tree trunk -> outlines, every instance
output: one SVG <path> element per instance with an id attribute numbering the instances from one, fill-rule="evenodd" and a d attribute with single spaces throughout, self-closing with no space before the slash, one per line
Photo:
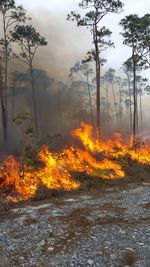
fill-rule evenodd
<path id="1" fill-rule="evenodd" d="M 2 79 L 2 73 L 1 64 L 0 66 L 0 96 L 1 106 L 2 122 L 3 137 L 4 145 L 4 149 L 7 150 L 7 140 L 8 142 L 7 133 L 7 119 L 5 105 L 4 91 L 4 87 Z"/>
<path id="2" fill-rule="evenodd" d="M 5 71 L 4 84 L 4 102 L 6 114 L 6 119 L 8 115 L 7 112 L 7 98 L 8 82 L 8 43 L 7 39 L 6 24 L 6 17 L 4 13 L 3 16 L 3 25 L 4 41 L 5 57 L 5 68 L 4 73 Z"/>
<path id="3" fill-rule="evenodd" d="M 141 137 L 142 137 L 143 131 L 143 114 L 142 101 L 142 92 L 140 92 L 140 120 L 141 126 L 140 124 L 141 128 L 140 126 L 141 133 Z"/>
<path id="4" fill-rule="evenodd" d="M 12 139 L 13 135 L 13 128 L 14 124 L 13 120 L 15 117 L 15 94 L 14 93 L 15 85 L 13 85 L 12 90 L 12 101 L 11 114 L 10 118 L 11 122 L 9 130 L 10 132 L 10 136 Z"/>
<path id="5" fill-rule="evenodd" d="M 92 104 L 92 100 L 90 87 L 89 80 L 89 75 L 87 75 L 87 85 L 88 89 L 89 101 L 90 106 L 91 118 L 91 122 L 94 127 L 94 116 Z"/>
<path id="6" fill-rule="evenodd" d="M 126 133 L 128 137 L 129 131 L 128 133 L 129 128 L 128 121 L 128 108 L 127 103 L 125 107 L 126 107 L 125 119 L 126 123 L 124 130 L 125 131 L 125 135 Z"/>
<path id="7" fill-rule="evenodd" d="M 35 86 L 34 82 L 33 69 L 32 65 L 31 63 L 30 68 L 31 79 L 32 91 L 32 95 L 33 107 L 34 117 L 35 129 L 35 133 L 37 137 L 38 135 L 38 123 L 37 112 L 36 97 Z"/>
<path id="8" fill-rule="evenodd" d="M 137 95 L 136 80 L 136 65 L 134 53 L 133 51 L 133 102 L 134 106 L 133 117 L 133 144 L 137 143 L 136 142 L 137 134 L 138 125 L 137 124 L 138 121 L 137 120 Z"/>
<path id="9" fill-rule="evenodd" d="M 132 134 L 132 105 L 131 92 L 130 80 L 129 75 L 127 75 L 128 81 L 128 89 L 129 93 L 130 105 L 130 134 Z"/>
<path id="10" fill-rule="evenodd" d="M 108 129 L 110 135 L 110 116 L 109 103 L 109 97 L 108 92 L 108 88 L 106 85 L 106 94 L 107 108 L 107 115 Z"/>
<path id="11" fill-rule="evenodd" d="M 123 119 L 122 104 L 123 100 L 122 99 L 121 86 L 119 83 L 119 109 L 120 123 L 120 132 L 123 133 Z"/>
<path id="12" fill-rule="evenodd" d="M 118 117 L 117 106 L 116 97 L 113 84 L 112 85 L 112 89 L 114 102 L 115 110 L 117 123 L 117 124 L 117 129 L 119 125 L 118 124 L 119 124 L 118 121 L 119 123 Z"/>
<path id="13" fill-rule="evenodd" d="M 83 101 L 84 103 L 83 99 L 82 90 L 80 93 L 80 107 L 82 115 L 81 116 L 83 123 L 85 120 L 84 112 Z"/>
<path id="14" fill-rule="evenodd" d="M 100 111 L 100 56 L 99 52 L 100 53 L 98 45 L 97 29 L 97 25 L 95 25 L 94 32 L 94 39 L 95 51 L 95 55 L 96 71 L 96 96 L 97 94 L 96 99 L 96 105 L 97 121 L 96 119 L 97 123 L 97 126 L 99 137 L 100 135 L 101 120 Z"/>

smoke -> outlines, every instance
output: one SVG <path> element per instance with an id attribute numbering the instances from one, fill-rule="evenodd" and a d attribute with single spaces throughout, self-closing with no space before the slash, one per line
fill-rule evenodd
<path id="1" fill-rule="evenodd" d="M 38 32 L 47 39 L 48 45 L 45 47 L 39 47 L 34 62 L 34 68 L 45 70 L 50 77 L 54 78 L 55 82 L 50 85 L 47 91 L 40 92 L 38 102 L 40 127 L 43 129 L 41 135 L 44 134 L 50 133 L 54 134 L 62 131 L 65 127 L 69 129 L 74 127 L 73 116 L 77 118 L 74 124 L 81 119 L 80 113 L 81 109 L 80 103 L 80 99 L 75 100 L 77 93 L 74 92 L 66 93 L 62 90 L 65 84 L 70 88 L 70 80 L 68 76 L 71 67 L 78 61 L 84 59 L 88 50 L 91 49 L 92 42 L 92 38 L 89 32 L 86 28 L 82 27 L 82 29 L 77 27 L 75 23 L 66 20 L 67 14 L 69 11 L 56 10 L 52 11 L 38 8 L 34 11 L 27 10 L 27 15 L 33 19 L 27 23 L 33 25 Z M 9 61 L 9 72 L 16 70 L 26 72 L 28 67 L 16 60 Z M 21 108 L 16 109 L 20 111 L 23 106 L 26 108 L 27 104 L 23 98 Z M 109 61 L 103 69 L 111 67 Z M 114 104 L 112 101 L 111 90 L 110 93 L 110 101 Z M 62 81 L 61 90 L 58 82 Z M 16 102 L 19 107 L 19 97 Z M 93 101 L 93 107 L 95 104 L 95 98 Z M 109 58 L 109 54 L 105 56 Z M 111 117 L 115 117 L 113 113 Z M 121 50 L 118 51 L 121 55 Z M 145 120 L 148 120 L 147 115 Z M 105 121 L 108 121 L 105 116 Z M 113 55 L 112 50 L 110 53 Z M 77 98 L 80 98 L 79 94 Z M 118 40 L 116 36 L 116 41 Z M 110 16 L 109 20 L 111 20 Z"/>
<path id="2" fill-rule="evenodd" d="M 73 113 L 75 112 L 74 106 L 78 107 L 77 103 L 74 105 L 73 93 L 68 93 L 64 92 L 65 100 L 62 96 L 63 86 L 66 84 L 68 88 L 70 85 L 70 80 L 68 76 L 71 68 L 77 60 L 82 60 L 86 54 L 86 50 L 84 44 L 85 38 L 88 39 L 90 45 L 90 37 L 88 31 L 85 29 L 82 31 L 74 24 L 66 20 L 67 15 L 66 12 L 52 13 L 54 12 L 43 10 L 35 10 L 35 12 L 27 12 L 27 15 L 33 19 L 27 23 L 33 25 L 38 32 L 43 36 L 44 36 L 49 45 L 43 47 L 39 47 L 35 56 L 34 63 L 34 68 L 37 69 L 45 70 L 49 76 L 54 79 L 55 82 L 50 85 L 48 89 L 37 92 L 37 104 L 39 111 L 40 127 L 42 124 L 44 129 L 43 131 L 45 135 L 49 133 L 54 134 L 65 129 L 66 125 L 69 130 L 73 127 L 71 122 Z M 32 110 L 31 106 L 33 101 L 27 99 L 32 97 L 29 93 L 28 97 L 26 92 L 30 92 L 25 88 L 24 94 L 19 96 L 19 90 L 15 102 L 15 116 L 20 112 Z M 15 59 L 9 60 L 9 85 L 12 86 L 11 77 L 11 73 L 15 71 L 24 72 L 28 72 L 28 66 Z M 22 130 L 17 130 L 16 126 L 14 130 L 16 136 L 20 136 Z M 12 112 L 12 99 L 10 99 L 9 108 L 10 115 Z M 17 52 L 17 46 L 13 45 L 14 50 Z M 90 47 L 87 44 L 87 51 Z M 62 85 L 58 84 L 61 80 Z M 71 109 L 71 105 L 73 106 L 73 110 Z M 10 122 L 11 126 L 12 122 Z"/>
<path id="3" fill-rule="evenodd" d="M 55 13 L 55 14 L 50 11 L 43 10 L 35 13 L 31 13 L 32 20 L 31 22 L 36 29 L 45 37 L 48 43 L 47 47 L 43 47 L 38 50 L 37 56 L 35 60 L 35 66 L 44 69 L 48 72 L 50 76 L 54 77 L 58 80 L 60 80 L 64 82 L 68 82 L 68 76 L 70 68 L 74 65 L 77 60 L 82 60 L 85 56 L 87 51 L 90 47 L 90 37 L 88 31 L 85 29 L 82 30 L 76 27 L 76 25 L 66 20 L 67 13 L 60 12 L 59 14 Z M 85 49 L 85 39 L 89 40 L 89 44 Z M 39 17 L 39 12 L 40 14 L 40 20 Z"/>

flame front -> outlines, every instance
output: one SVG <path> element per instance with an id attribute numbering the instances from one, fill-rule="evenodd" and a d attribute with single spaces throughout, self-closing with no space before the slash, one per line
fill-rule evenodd
<path id="1" fill-rule="evenodd" d="M 60 155 L 58 154 L 53 154 L 49 152 L 48 147 L 44 146 L 43 147 L 40 151 L 39 154 L 40 159 L 44 162 L 45 166 L 38 171 L 37 174 L 38 180 L 42 181 L 45 186 L 49 189 L 58 189 L 71 190 L 76 189 L 79 187 L 79 183 L 76 182 L 71 179 L 71 175 L 69 174 L 68 170 L 66 170 L 64 165 L 65 165 Z"/>
<path id="2" fill-rule="evenodd" d="M 132 160 L 142 164 L 150 164 L 150 146 L 146 145 L 135 150 L 131 139 L 124 143 L 118 133 L 114 135 L 114 140 L 110 140 L 104 141 L 99 139 L 96 131 L 93 136 L 93 130 L 92 126 L 81 123 L 81 128 L 74 130 L 72 134 L 74 138 L 78 138 L 81 143 L 81 147 L 72 146 L 58 153 L 53 153 L 49 151 L 47 146 L 42 147 L 38 154 L 39 161 L 42 161 L 42 167 L 33 170 L 29 166 L 25 165 L 22 168 L 22 163 L 12 156 L 8 157 L 1 165 L 0 172 L 0 189 L 4 189 L 6 198 L 13 201 L 17 201 L 29 199 L 36 195 L 36 193 L 42 182 L 48 189 L 65 190 L 75 190 L 80 187 L 80 183 L 72 178 L 72 173 L 76 172 L 80 173 L 84 172 L 92 177 L 98 177 L 104 179 L 117 179 L 125 177 L 125 168 L 124 166 L 127 162 L 129 158 Z"/>

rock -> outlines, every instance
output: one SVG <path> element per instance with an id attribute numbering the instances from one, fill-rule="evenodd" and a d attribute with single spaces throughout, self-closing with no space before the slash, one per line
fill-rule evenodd
<path id="1" fill-rule="evenodd" d="M 10 251 L 15 251 L 15 246 L 13 245 L 11 245 L 8 247 Z"/>
<path id="2" fill-rule="evenodd" d="M 22 256 L 20 256 L 18 260 L 19 260 L 19 263 L 23 264 L 25 260 L 26 259 Z"/>
<path id="3" fill-rule="evenodd" d="M 42 240 L 39 244 L 39 246 L 44 246 L 45 244 L 45 240 Z"/>
<path id="4" fill-rule="evenodd" d="M 53 243 L 53 239 L 52 238 L 48 238 L 47 241 L 48 245 L 49 244 Z"/>
<path id="5" fill-rule="evenodd" d="M 126 234 L 126 231 L 121 229 L 120 228 L 119 233 L 122 235 Z"/>
<path id="6" fill-rule="evenodd" d="M 115 254 L 111 254 L 110 257 L 113 261 L 116 257 Z"/>
<path id="7" fill-rule="evenodd" d="M 91 266 L 94 264 L 94 261 L 90 259 L 86 262 Z"/>
<path id="8" fill-rule="evenodd" d="M 51 252 L 55 249 L 52 247 L 48 247 L 48 251 Z"/>
<path id="9" fill-rule="evenodd" d="M 134 250 L 132 248 L 128 247 L 127 248 L 126 246 L 125 251 L 129 251 L 134 252 Z"/>

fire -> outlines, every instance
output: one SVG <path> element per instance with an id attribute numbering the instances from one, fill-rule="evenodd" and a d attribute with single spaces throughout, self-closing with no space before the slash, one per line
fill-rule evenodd
<path id="1" fill-rule="evenodd" d="M 27 166 L 24 166 L 24 169 L 22 169 L 21 163 L 18 161 L 12 156 L 10 156 L 2 165 L 0 171 L 0 189 L 6 189 L 7 192 L 10 192 L 11 190 L 12 189 L 18 193 L 19 194 L 18 199 L 21 200 L 30 198 L 35 194 L 37 187 L 37 179 Z M 11 200 L 17 201 L 16 197 L 14 197 L 14 198 L 8 195 L 8 197 L 7 198 Z"/>
<path id="2" fill-rule="evenodd" d="M 72 146 L 57 153 L 50 152 L 47 146 L 43 146 L 38 153 L 39 161 L 43 164 L 39 167 L 34 169 L 22 163 L 22 161 L 16 159 L 12 156 L 8 157 L 1 165 L 0 172 L 0 188 L 5 191 L 4 197 L 12 201 L 16 201 L 25 200 L 34 197 L 41 183 L 45 185 L 48 189 L 65 190 L 75 190 L 80 187 L 80 183 L 73 179 L 73 173 L 86 173 L 87 175 L 98 177 L 104 179 L 120 179 L 125 177 L 125 169 L 124 165 L 127 165 L 129 157 L 133 161 L 143 164 L 150 164 L 150 146 L 146 145 L 140 146 L 134 150 L 133 143 L 131 139 L 125 142 L 124 143 L 119 133 L 114 135 L 114 139 L 105 141 L 99 139 L 98 134 L 91 126 L 83 123 L 81 123 L 81 127 L 73 131 L 72 134 L 74 138 L 79 138 L 81 145 L 79 146 Z"/>
<path id="3" fill-rule="evenodd" d="M 76 189 L 79 187 L 79 183 L 76 182 L 71 179 L 71 176 L 67 170 L 67 169 L 64 168 L 65 163 L 62 160 L 59 154 L 53 154 L 49 152 L 48 147 L 44 146 L 43 147 L 39 153 L 40 160 L 46 165 L 37 172 L 37 176 L 43 183 L 48 189 L 58 189 L 71 190 Z"/>
<path id="4" fill-rule="evenodd" d="M 70 149 L 72 150 L 69 149 L 65 151 L 64 152 L 66 156 L 65 164 L 66 164 L 68 169 L 75 172 L 84 172 L 88 174 L 88 175 L 95 176 L 105 179 L 109 179 L 122 178 L 124 177 L 124 172 L 119 164 L 116 163 L 111 160 L 107 159 L 106 158 L 101 161 L 97 161 L 88 151 L 84 151 L 80 149 L 74 148 Z"/>

